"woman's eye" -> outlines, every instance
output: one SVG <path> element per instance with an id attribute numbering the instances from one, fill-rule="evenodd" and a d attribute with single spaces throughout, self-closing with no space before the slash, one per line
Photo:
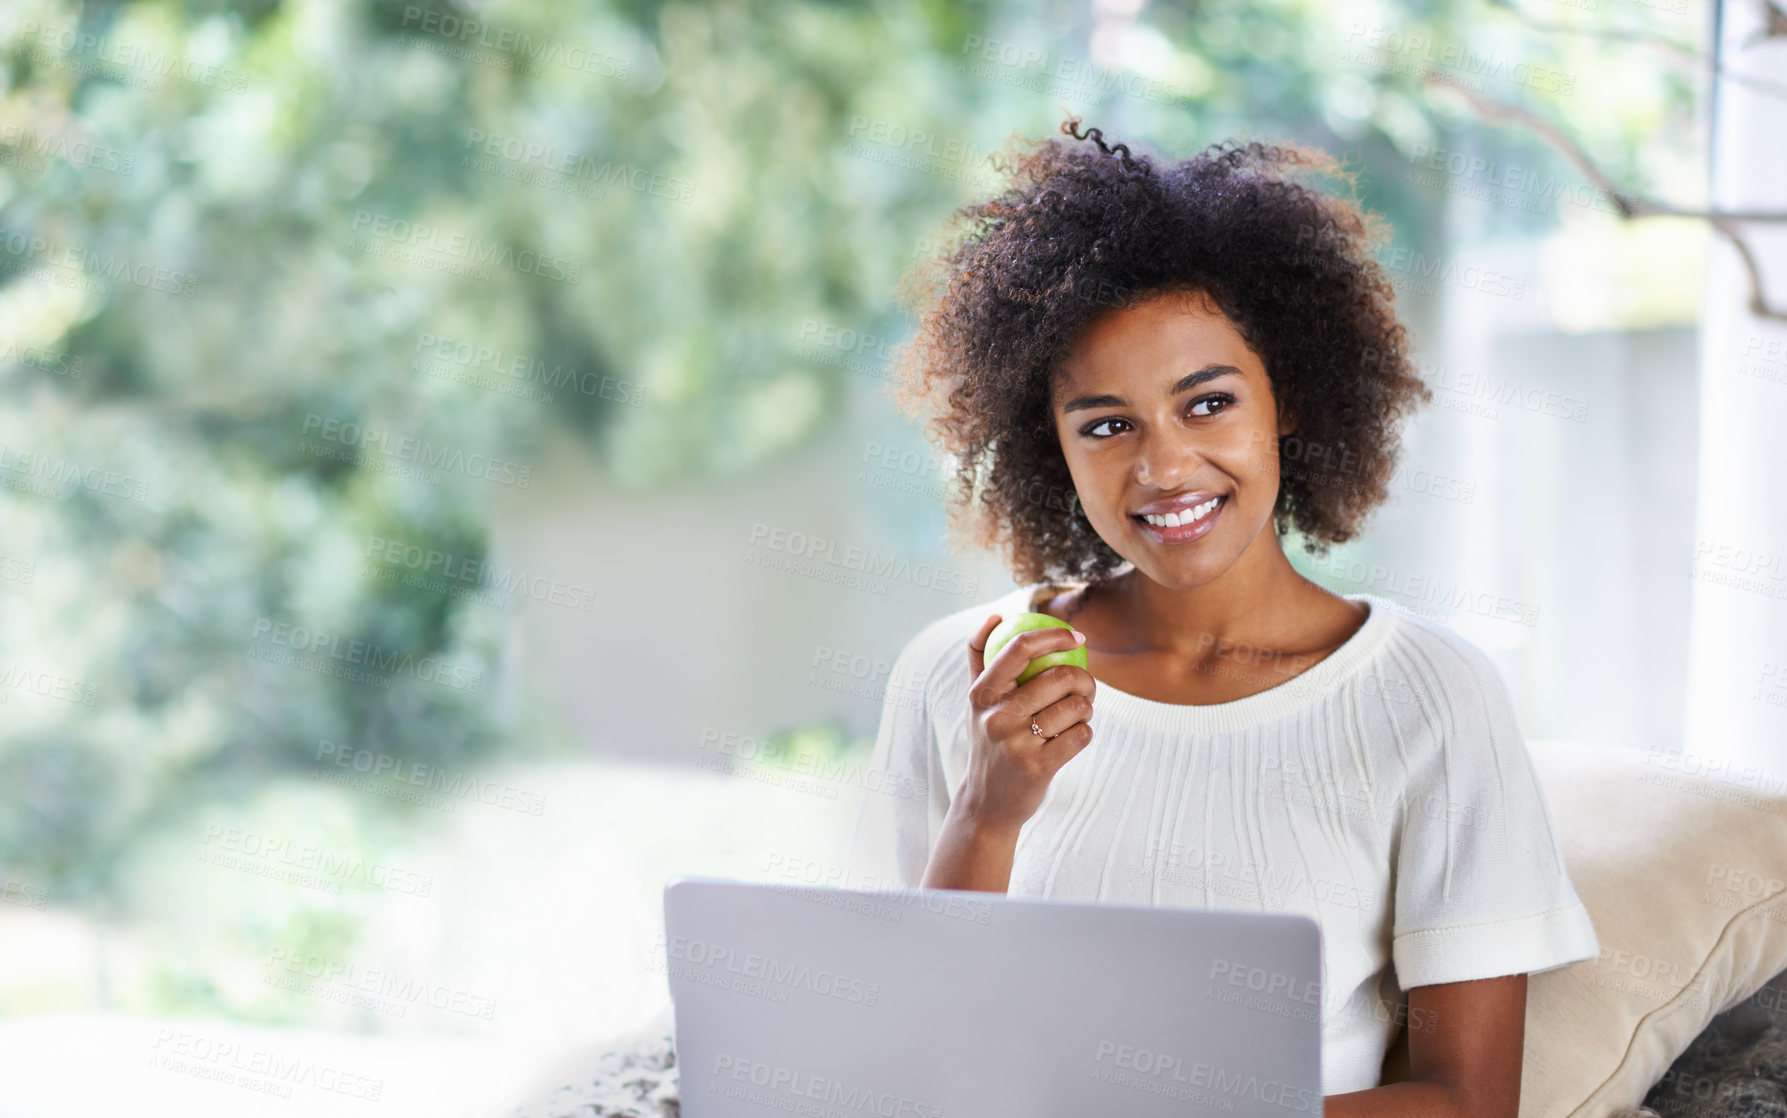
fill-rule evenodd
<path id="1" fill-rule="evenodd" d="M 1199 417 L 1208 417 L 1218 414 L 1236 402 L 1232 395 L 1225 393 L 1216 393 L 1199 398 L 1190 405 L 1190 413 Z M 1101 434 L 1101 429 L 1116 425 L 1127 426 L 1127 421 L 1117 417 L 1111 417 L 1091 424 L 1081 429 L 1080 433 L 1083 437 L 1108 438 L 1121 431 L 1106 431 Z"/>
<path id="2" fill-rule="evenodd" d="M 1234 403 L 1234 398 L 1226 394 L 1214 394 L 1199 399 L 1193 403 L 1191 409 L 1193 414 L 1204 416 L 1212 415 Z M 1207 405 L 1214 405 L 1214 410 L 1199 411 Z"/>
<path id="3" fill-rule="evenodd" d="M 1081 430 L 1082 436 L 1091 436 L 1100 438 L 1111 437 L 1107 435 L 1095 435 L 1098 430 L 1111 424 L 1121 424 L 1127 422 L 1118 418 L 1111 418 L 1094 423 Z"/>

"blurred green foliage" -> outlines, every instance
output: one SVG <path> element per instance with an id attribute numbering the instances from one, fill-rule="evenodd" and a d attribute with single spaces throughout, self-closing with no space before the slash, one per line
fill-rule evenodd
<path id="1" fill-rule="evenodd" d="M 581 440 L 622 486 L 749 470 L 812 437 L 837 411 L 851 369 L 813 358 L 801 335 L 815 323 L 897 337 L 904 329 L 890 292 L 949 211 L 996 185 L 986 157 L 1011 136 L 1051 136 L 1069 108 L 1108 134 L 1178 155 L 1230 136 L 1294 139 L 1327 147 L 1361 174 L 1362 200 L 1393 220 L 1400 243 L 1429 248 L 1440 239 L 1443 194 L 1409 181 L 1410 154 L 1440 146 L 1574 176 L 1530 137 L 1477 127 L 1454 99 L 1423 89 L 1416 72 L 1432 56 L 1496 98 L 1538 109 L 1634 185 L 1673 181 L 1681 158 L 1652 141 L 1694 128 L 1692 75 L 1656 80 L 1657 57 L 1641 47 L 1537 30 L 1504 8 L 1471 2 L 1334 9 L 1311 0 L 1230 0 L 1149 6 L 1132 16 L 1091 4 L 777 0 L 437 3 L 15 1 L 0 18 L 0 380 L 7 402 L 0 429 L 0 872 L 42 887 L 58 904 L 106 899 L 122 853 L 146 832 L 314 768 L 318 741 L 345 741 L 398 758 L 453 765 L 523 748 L 502 651 L 505 618 L 465 575 L 407 584 L 385 550 L 393 542 L 474 564 L 486 559 L 491 504 L 520 489 L 550 436 Z M 1550 4 L 1545 19 L 1643 26 L 1692 42 L 1694 21 L 1625 0 L 1604 0 L 1598 13 Z M 1558 220 L 1506 207 L 1489 213 L 1498 236 Z M 1501 77 L 1444 60 L 1459 46 L 1496 60 Z M 329 635 L 310 666 L 276 660 Z M 1509 77 L 1520 67 L 1571 76 L 1570 85 Z"/>

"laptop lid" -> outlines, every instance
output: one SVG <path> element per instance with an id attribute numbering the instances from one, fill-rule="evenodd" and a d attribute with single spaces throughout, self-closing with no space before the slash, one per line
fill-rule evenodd
<path id="1" fill-rule="evenodd" d="M 864 891 L 679 876 L 665 890 L 665 965 L 673 1003 L 682 1113 L 688 1118 L 761 1118 L 766 1114 L 903 1118 L 1033 1118 L 1104 1115 L 1144 1118 L 1206 1111 L 1241 1116 L 1321 1113 L 1319 927 L 1308 916 L 1109 904 L 946 890 Z"/>

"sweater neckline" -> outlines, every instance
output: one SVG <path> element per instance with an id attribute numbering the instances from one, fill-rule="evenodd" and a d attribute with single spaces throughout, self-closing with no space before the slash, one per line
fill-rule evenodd
<path id="1" fill-rule="evenodd" d="M 1094 700 L 1096 716 L 1145 730 L 1178 733 L 1204 733 L 1234 730 L 1277 719 L 1332 696 L 1336 688 L 1380 650 L 1396 625 L 1395 603 L 1376 594 L 1340 594 L 1345 599 L 1369 607 L 1365 622 L 1343 644 L 1310 668 L 1279 684 L 1243 698 L 1215 704 L 1181 704 L 1162 702 L 1129 693 L 1099 679 Z M 1040 613 L 1043 600 L 1075 587 L 1071 584 L 1040 583 L 1018 589 L 1013 596 L 1030 611 Z"/>

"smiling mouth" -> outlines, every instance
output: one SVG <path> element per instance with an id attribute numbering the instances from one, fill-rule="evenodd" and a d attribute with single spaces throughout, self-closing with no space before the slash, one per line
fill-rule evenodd
<path id="1" fill-rule="evenodd" d="M 1132 515 L 1131 519 L 1149 530 L 1149 534 L 1162 542 L 1173 543 L 1186 542 L 1200 537 L 1208 531 L 1219 513 L 1227 505 L 1228 495 L 1221 495 L 1185 510 L 1165 515 Z"/>
<path id="2" fill-rule="evenodd" d="M 1201 521 L 1214 511 L 1226 500 L 1226 496 L 1219 495 L 1188 509 L 1163 516 L 1155 515 L 1134 515 L 1134 519 L 1162 528 L 1172 528 Z"/>

